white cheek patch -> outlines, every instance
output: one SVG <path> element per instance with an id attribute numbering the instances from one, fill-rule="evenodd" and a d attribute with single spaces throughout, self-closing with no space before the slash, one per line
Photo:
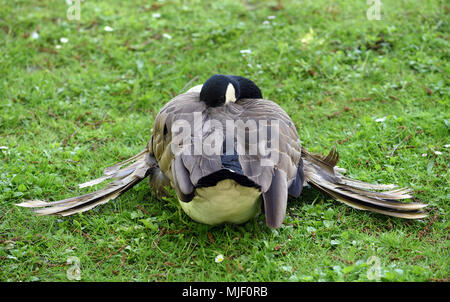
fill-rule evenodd
<path id="1" fill-rule="evenodd" d="M 227 87 L 225 98 L 225 103 L 233 102 L 233 104 L 236 100 L 235 90 L 233 85 L 230 83 Z"/>

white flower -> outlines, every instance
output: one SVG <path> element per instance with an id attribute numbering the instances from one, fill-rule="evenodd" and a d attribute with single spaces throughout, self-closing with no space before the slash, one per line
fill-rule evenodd
<path id="1" fill-rule="evenodd" d="M 105 31 L 110 32 L 114 31 L 114 29 L 113 28 L 109 26 L 105 26 L 104 29 Z"/>
<path id="2" fill-rule="evenodd" d="M 224 260 L 224 256 L 221 254 L 220 254 L 215 258 L 215 262 L 218 263 L 222 262 Z"/>
<path id="3" fill-rule="evenodd" d="M 153 13 L 152 16 L 154 18 L 160 18 L 161 16 L 161 14 L 159 13 Z"/>
<path id="4" fill-rule="evenodd" d="M 70 266 L 66 272 L 67 279 L 72 281 L 73 280 L 81 280 L 81 273 L 80 264 L 80 260 L 79 258 L 75 256 L 72 256 L 67 259 L 67 264 L 70 265 Z"/>
<path id="5" fill-rule="evenodd" d="M 38 39 L 39 38 L 39 34 L 36 32 L 32 32 L 31 34 L 31 38 L 34 40 Z"/>
<path id="6" fill-rule="evenodd" d="M 433 152 L 437 155 L 442 155 L 442 152 L 438 151 Z"/>
<path id="7" fill-rule="evenodd" d="M 240 53 L 243 54 L 250 54 L 253 52 L 249 49 L 243 49 L 245 50 L 240 50 Z"/>
<path id="8" fill-rule="evenodd" d="M 270 25 L 270 22 L 267 20 L 266 19 L 263 23 L 263 25 Z"/>
<path id="9" fill-rule="evenodd" d="M 276 16 L 268 16 L 267 18 L 270 20 L 272 20 L 276 18 Z"/>
<path id="10" fill-rule="evenodd" d="M 2 149 L 6 150 L 9 148 L 5 146 L 0 146 L 0 151 Z"/>
<path id="11" fill-rule="evenodd" d="M 64 37 L 62 37 L 61 39 L 60 37 L 60 42 L 64 44 L 64 43 L 68 43 L 69 39 Z"/>
<path id="12" fill-rule="evenodd" d="M 386 120 L 386 116 L 384 116 L 384 117 L 376 119 L 375 121 L 378 122 L 384 122 Z"/>
<path id="13" fill-rule="evenodd" d="M 424 153 L 420 156 L 425 157 L 427 156 L 427 153 Z"/>
<path id="14" fill-rule="evenodd" d="M 163 33 L 163 37 L 169 39 L 169 40 L 172 39 L 172 36 L 166 33 Z"/>
<path id="15" fill-rule="evenodd" d="M 444 145 L 445 148 L 449 148 L 450 146 L 450 144 L 448 144 Z"/>
<path id="16" fill-rule="evenodd" d="M 56 45 L 55 48 L 58 49 L 62 48 L 62 46 L 60 45 Z"/>

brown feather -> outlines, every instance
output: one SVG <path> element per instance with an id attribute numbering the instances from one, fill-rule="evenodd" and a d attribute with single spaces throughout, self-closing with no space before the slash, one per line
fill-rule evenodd
<path id="1" fill-rule="evenodd" d="M 411 190 L 407 188 L 392 189 L 396 187 L 395 185 L 387 185 L 371 184 L 349 178 L 344 176 L 334 169 L 340 156 L 334 147 L 326 157 L 308 152 L 305 148 L 302 148 L 302 156 L 304 160 L 305 173 L 306 181 L 316 188 L 329 195 L 335 199 L 357 209 L 370 211 L 386 215 L 410 219 L 419 219 L 427 216 L 423 209 L 428 205 L 417 202 L 401 202 L 400 200 L 412 198 Z"/>
<path id="2" fill-rule="evenodd" d="M 125 161 L 108 168 L 104 170 L 105 175 L 95 180 L 84 183 L 81 187 L 85 187 L 94 185 L 108 179 L 114 179 L 114 181 L 108 184 L 106 187 L 90 193 L 54 202 L 48 202 L 36 200 L 34 201 L 26 201 L 16 205 L 24 207 L 41 208 L 33 211 L 39 215 L 54 215 L 67 216 L 83 212 L 105 203 L 117 197 L 138 183 L 148 175 L 157 164 L 155 159 L 150 156 L 147 149 Z M 123 165 L 131 163 L 128 167 L 120 169 Z"/>

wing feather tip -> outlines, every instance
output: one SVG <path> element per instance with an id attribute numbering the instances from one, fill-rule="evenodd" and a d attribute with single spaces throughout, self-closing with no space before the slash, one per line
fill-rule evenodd
<path id="1" fill-rule="evenodd" d="M 14 205 L 21 207 L 30 208 L 40 207 L 44 207 L 49 205 L 51 204 L 45 201 L 39 200 L 31 200 L 29 201 L 25 201 Z"/>

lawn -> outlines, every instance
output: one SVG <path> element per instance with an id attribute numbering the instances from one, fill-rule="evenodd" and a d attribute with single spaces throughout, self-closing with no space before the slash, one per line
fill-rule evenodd
<path id="1" fill-rule="evenodd" d="M 447 1 L 382 0 L 379 20 L 369 20 L 365 12 L 373 6 L 361 0 L 332 1 L 187 1 L 175 0 L 153 1 L 82 1 L 79 21 L 67 17 L 68 4 L 64 1 L 0 0 L 0 281 L 65 281 L 76 266 L 67 259 L 78 257 L 82 281 L 449 281 L 449 198 L 450 121 L 449 6 Z M 256 82 L 265 96 L 285 109 L 295 123 L 304 146 L 314 152 L 325 153 L 334 145 L 340 153 L 340 166 L 346 168 L 350 177 L 373 183 L 394 183 L 412 188 L 418 200 L 429 204 L 429 218 L 416 221 L 403 220 L 352 209 L 309 188 L 296 200 L 290 200 L 284 225 L 278 230 L 269 229 L 262 214 L 244 225 L 207 226 L 195 222 L 182 212 L 174 196 L 165 200 L 154 199 L 145 180 L 114 201 L 85 213 L 69 217 L 38 217 L 14 204 L 31 199 L 57 200 L 90 191 L 78 189 L 77 184 L 101 176 L 103 168 L 140 152 L 150 137 L 155 116 L 164 104 L 184 89 L 201 83 L 214 73 L 243 75 Z M 217 255 L 223 255 L 223 262 L 215 262 Z"/>

